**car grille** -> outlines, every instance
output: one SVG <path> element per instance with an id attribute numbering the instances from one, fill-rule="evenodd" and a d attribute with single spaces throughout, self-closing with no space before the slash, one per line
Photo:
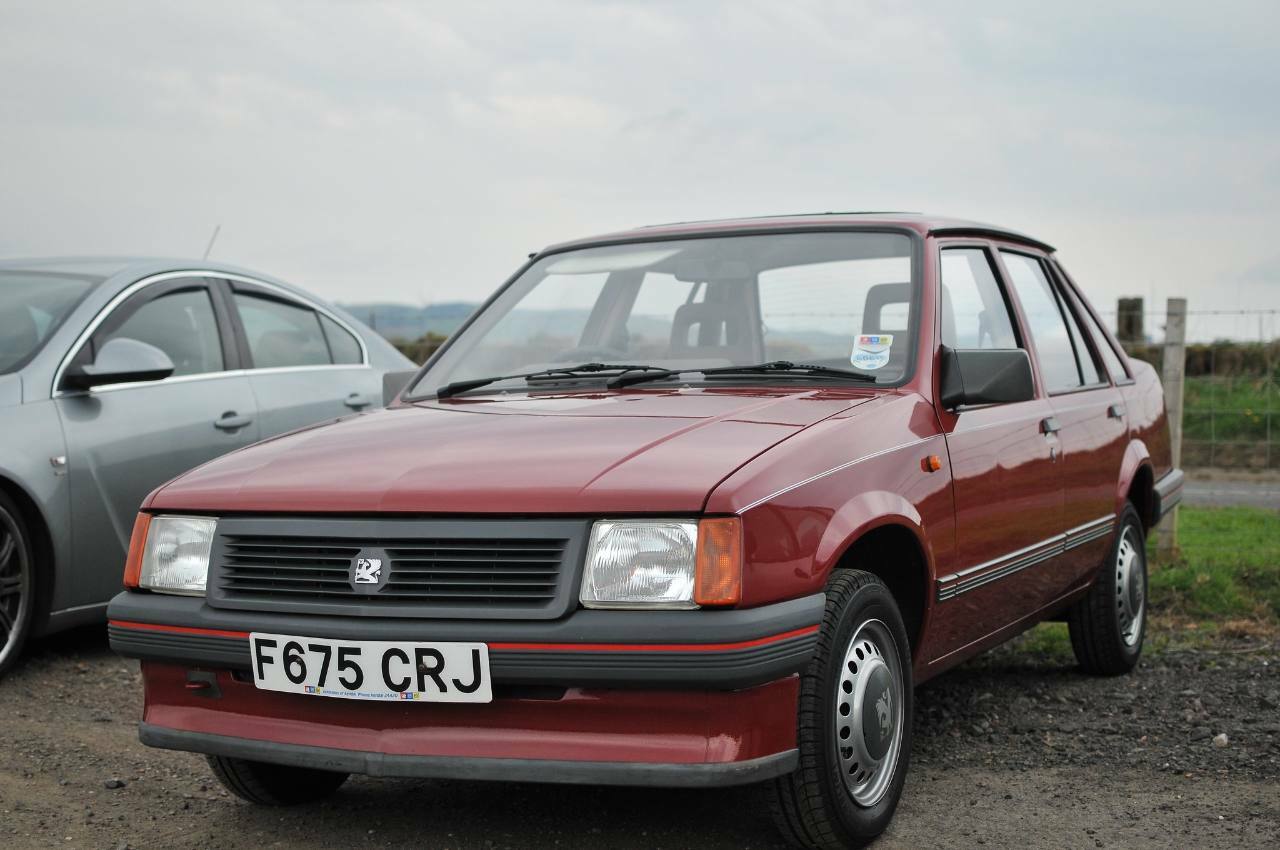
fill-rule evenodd
<path id="1" fill-rule="evenodd" d="M 522 521 L 339 520 L 333 521 L 228 518 L 220 520 L 211 562 L 209 603 L 215 607 L 375 616 L 462 617 L 542 617 L 562 615 L 576 583 L 577 556 L 585 533 L 585 523 Z M 376 549 L 385 574 L 379 587 L 368 589 L 351 583 L 352 563 L 357 556 Z"/>

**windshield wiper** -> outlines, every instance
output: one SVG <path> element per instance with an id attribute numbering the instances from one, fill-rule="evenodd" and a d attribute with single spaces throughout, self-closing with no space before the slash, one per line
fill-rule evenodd
<path id="1" fill-rule="evenodd" d="M 648 372 L 655 371 L 665 373 L 669 371 L 661 367 L 645 365 L 594 363 L 585 363 L 574 366 L 547 369 L 526 373 L 471 379 L 453 382 L 440 387 L 435 392 L 435 397 L 439 399 L 446 398 L 467 391 L 505 380 L 548 378 L 562 375 L 571 377 L 575 375 L 605 372 L 618 372 L 622 374 L 634 372 Z"/>
<path id="2" fill-rule="evenodd" d="M 838 378 L 873 383 L 877 380 L 876 376 L 866 373 L 828 366 L 799 364 L 788 361 L 778 360 L 758 364 L 707 368 L 697 368 L 657 371 L 647 371 L 640 374 L 622 374 L 610 380 L 607 385 L 609 389 L 616 389 L 649 381 L 659 380 L 685 373 L 699 373 L 704 376 L 746 374 L 790 374 Z"/>

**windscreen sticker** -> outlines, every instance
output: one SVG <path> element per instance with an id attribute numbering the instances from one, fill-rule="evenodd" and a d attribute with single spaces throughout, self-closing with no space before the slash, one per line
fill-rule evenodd
<path id="1" fill-rule="evenodd" d="M 890 361 L 890 351 L 893 341 L 893 334 L 881 334 L 879 335 L 861 335 L 857 337 L 850 359 L 852 365 L 860 369 L 870 371 L 882 368 Z"/>

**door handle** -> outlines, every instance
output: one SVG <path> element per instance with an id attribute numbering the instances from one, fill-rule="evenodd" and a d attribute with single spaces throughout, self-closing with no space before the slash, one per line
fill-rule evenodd
<path id="1" fill-rule="evenodd" d="M 1109 418 L 1117 419 L 1121 419 L 1127 411 L 1124 405 L 1117 403 L 1112 403 L 1107 410 L 1107 414 Z"/>
<path id="2" fill-rule="evenodd" d="M 346 406 L 354 410 L 360 410 L 370 405 L 370 402 L 361 394 L 357 392 L 353 392 L 343 401 Z"/>
<path id="3" fill-rule="evenodd" d="M 1050 416 L 1043 419 L 1040 424 L 1041 433 L 1046 435 L 1053 434 L 1061 430 L 1061 426 L 1055 416 Z"/>
<path id="4" fill-rule="evenodd" d="M 226 431 L 233 431 L 250 425 L 252 421 L 251 417 L 239 415 L 236 411 L 227 411 L 218 419 L 214 421 L 214 427 Z"/>

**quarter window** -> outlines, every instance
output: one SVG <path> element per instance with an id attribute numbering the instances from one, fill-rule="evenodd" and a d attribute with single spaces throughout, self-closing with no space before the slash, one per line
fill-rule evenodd
<path id="1" fill-rule="evenodd" d="M 1026 318 L 1029 333 L 1034 341 L 1041 372 L 1047 392 L 1061 392 L 1100 382 L 1096 367 L 1074 324 L 1068 325 L 1063 306 L 1038 260 L 1025 255 L 1002 251 L 1002 256 Z M 1083 355 L 1079 360 L 1077 350 Z"/>
<path id="2" fill-rule="evenodd" d="M 979 248 L 944 249 L 941 256 L 941 336 L 943 344 L 954 349 L 1010 349 L 1018 347 L 1008 307 L 986 252 Z"/>
<path id="3" fill-rule="evenodd" d="M 97 350 L 110 339 L 127 338 L 149 344 L 165 352 L 174 365 L 174 376 L 223 371 L 224 363 L 217 323 L 208 291 L 203 288 L 169 293 L 146 301 L 112 331 L 95 340 Z"/>
<path id="4" fill-rule="evenodd" d="M 235 302 L 239 313 L 255 368 L 271 368 L 328 364 L 332 361 L 318 314 L 311 309 L 278 300 L 236 291 Z"/>
<path id="5" fill-rule="evenodd" d="M 343 328 L 336 322 L 322 314 L 318 314 L 319 318 L 334 364 L 359 364 L 363 362 L 360 344 L 353 335 Z"/>

